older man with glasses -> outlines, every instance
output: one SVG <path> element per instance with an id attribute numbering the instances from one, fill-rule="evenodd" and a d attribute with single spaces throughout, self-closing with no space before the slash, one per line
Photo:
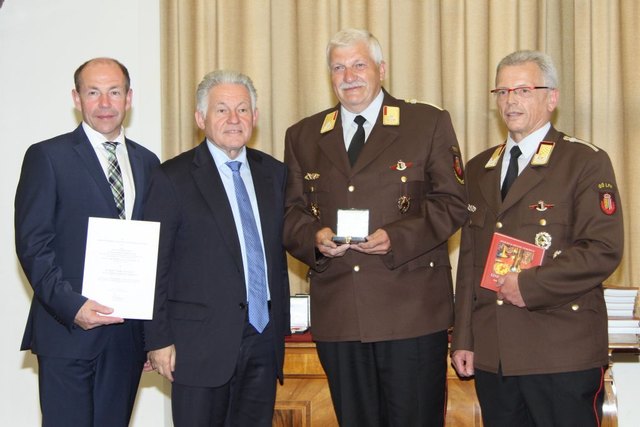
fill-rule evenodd
<path id="1" fill-rule="evenodd" d="M 555 130 L 550 121 L 559 99 L 557 72 L 549 56 L 535 51 L 519 51 L 506 56 L 497 67 L 495 95 L 499 112 L 508 130 L 507 141 L 476 156 L 467 165 L 470 219 L 463 229 L 456 289 L 456 317 L 452 345 L 452 361 L 460 376 L 474 376 L 485 426 L 598 426 L 602 415 L 604 366 L 608 363 L 607 315 L 601 283 L 618 267 L 623 251 L 623 222 L 615 175 L 608 155 L 600 148 Z M 495 232 L 508 236 L 515 245 L 520 241 L 537 245 L 544 254 L 540 266 L 503 272 L 490 289 L 480 286 L 488 257 L 497 258 L 491 243 Z"/>

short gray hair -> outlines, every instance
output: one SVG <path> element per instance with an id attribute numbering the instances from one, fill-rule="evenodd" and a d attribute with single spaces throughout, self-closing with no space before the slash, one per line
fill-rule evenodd
<path id="1" fill-rule="evenodd" d="M 208 97 L 210 92 L 213 87 L 223 84 L 237 84 L 245 86 L 250 94 L 252 111 L 255 111 L 257 103 L 257 93 L 252 81 L 248 76 L 236 71 L 226 70 L 216 70 L 205 75 L 197 87 L 196 96 L 196 109 L 205 116 L 208 109 Z"/>
<path id="2" fill-rule="evenodd" d="M 365 42 L 368 46 L 371 57 L 377 65 L 381 64 L 383 60 L 382 48 L 379 42 L 373 34 L 367 30 L 348 28 L 340 31 L 333 36 L 329 42 L 326 49 L 326 56 L 327 64 L 330 68 L 331 53 L 335 47 L 349 47 L 361 42 Z"/>
<path id="3" fill-rule="evenodd" d="M 512 53 L 503 58 L 498 65 L 496 71 L 496 78 L 501 69 L 506 66 L 520 65 L 525 63 L 532 62 L 536 64 L 542 72 L 545 85 L 551 88 L 558 88 L 558 76 L 557 71 L 552 59 L 549 55 L 539 51 L 529 50 L 520 50 Z"/>

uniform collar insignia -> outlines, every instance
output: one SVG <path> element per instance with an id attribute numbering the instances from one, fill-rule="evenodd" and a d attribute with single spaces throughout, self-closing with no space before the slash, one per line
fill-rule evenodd
<path id="1" fill-rule="evenodd" d="M 491 169 L 495 168 L 499 161 L 501 156 L 505 149 L 506 148 L 506 144 L 502 144 L 495 149 L 491 157 L 487 163 L 485 165 L 485 169 Z"/>
<path id="2" fill-rule="evenodd" d="M 323 124 L 321 128 L 320 133 L 323 134 L 332 130 L 335 126 L 338 115 L 338 110 L 335 110 L 335 111 L 328 113 L 325 117 Z"/>
<path id="3" fill-rule="evenodd" d="M 383 126 L 400 126 L 400 111 L 399 107 L 395 106 L 389 106 L 383 105 Z"/>
<path id="4" fill-rule="evenodd" d="M 553 150 L 555 146 L 555 142 L 549 141 L 541 141 L 536 152 L 532 158 L 530 164 L 533 166 L 543 166 L 547 165 L 551 156 Z"/>

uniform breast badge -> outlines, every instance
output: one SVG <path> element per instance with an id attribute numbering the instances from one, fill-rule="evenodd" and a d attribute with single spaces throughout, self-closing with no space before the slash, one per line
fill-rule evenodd
<path id="1" fill-rule="evenodd" d="M 550 248 L 552 240 L 552 239 L 551 235 L 547 232 L 540 232 L 536 234 L 535 238 L 535 242 L 536 246 L 540 247 L 546 250 Z"/>
<path id="2" fill-rule="evenodd" d="M 400 213 L 403 214 L 407 212 L 410 208 L 411 202 L 411 197 L 407 193 L 407 186 L 408 178 L 405 174 L 400 177 L 401 185 L 401 195 L 397 201 L 397 207 Z M 390 166 L 390 169 L 402 172 L 413 166 L 413 162 L 405 162 L 400 159 L 394 165 Z"/>
<path id="3" fill-rule="evenodd" d="M 555 206 L 554 204 L 547 203 L 542 200 L 540 200 L 535 204 L 529 205 L 529 209 L 534 209 L 540 212 L 543 212 Z"/>
<path id="4" fill-rule="evenodd" d="M 390 166 L 390 169 L 396 171 L 403 171 L 413 166 L 413 162 L 405 162 L 402 160 L 398 160 L 394 165 Z"/>
<path id="5" fill-rule="evenodd" d="M 397 206 L 401 214 L 404 214 L 409 210 L 411 202 L 411 198 L 407 195 L 404 195 L 400 196 L 397 202 Z"/>
<path id="6" fill-rule="evenodd" d="M 312 182 L 310 186 L 308 191 L 310 200 L 309 201 L 309 209 L 313 216 L 319 219 L 320 217 L 320 210 L 319 206 L 317 202 L 317 197 L 315 189 L 313 182 L 321 177 L 318 173 L 310 172 L 305 174 L 304 180 Z"/>

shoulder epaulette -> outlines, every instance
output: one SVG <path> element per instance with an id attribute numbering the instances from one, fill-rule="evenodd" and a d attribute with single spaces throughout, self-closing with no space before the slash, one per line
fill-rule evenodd
<path id="1" fill-rule="evenodd" d="M 443 109 L 443 108 L 439 106 L 432 103 L 421 101 L 414 99 L 405 99 L 405 102 L 411 104 L 415 104 L 419 103 L 422 104 L 429 105 L 442 111 Z"/>
<path id="2" fill-rule="evenodd" d="M 589 147 L 597 153 L 600 149 L 598 147 L 593 144 L 577 138 L 568 136 L 564 136 L 563 139 L 566 141 L 578 143 L 582 144 Z"/>

